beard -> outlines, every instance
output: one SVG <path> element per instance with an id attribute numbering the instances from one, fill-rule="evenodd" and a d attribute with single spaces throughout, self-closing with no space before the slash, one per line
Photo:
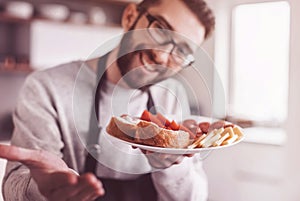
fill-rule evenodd
<path id="1" fill-rule="evenodd" d="M 133 34 L 135 33 L 132 31 L 126 33 L 120 42 L 120 46 L 117 57 L 117 65 L 119 69 L 123 79 L 130 88 L 146 90 L 152 85 L 168 78 L 176 73 L 174 70 L 165 66 L 155 63 L 151 52 L 152 50 L 144 44 L 134 45 Z M 142 57 L 147 57 L 151 62 L 151 64 L 146 66 L 142 61 Z"/>

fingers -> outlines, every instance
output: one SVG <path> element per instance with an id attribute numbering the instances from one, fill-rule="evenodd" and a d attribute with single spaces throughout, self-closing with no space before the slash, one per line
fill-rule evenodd
<path id="1" fill-rule="evenodd" d="M 78 176 L 70 172 L 56 172 L 54 173 L 48 174 L 44 174 L 37 178 L 36 180 L 38 184 L 40 192 L 46 197 L 48 198 L 53 196 L 56 191 L 63 188 L 64 187 L 72 186 L 77 184 Z"/>
<path id="2" fill-rule="evenodd" d="M 95 199 L 100 196 L 103 196 L 105 192 L 101 182 L 92 174 L 88 173 L 79 178 L 79 182 L 81 187 L 79 191 L 77 191 L 77 193 L 67 199 L 69 201 L 91 201 Z"/>
<path id="3" fill-rule="evenodd" d="M 148 159 L 150 165 L 155 168 L 162 169 L 167 168 L 173 165 L 181 163 L 185 157 L 192 157 L 195 155 L 193 154 L 186 154 L 182 155 L 172 154 L 166 154 L 149 151 L 145 150 L 141 150 L 146 156 Z"/>
<path id="4" fill-rule="evenodd" d="M 68 175 L 56 174 L 54 175 L 56 180 L 58 176 L 62 176 L 62 179 L 66 179 L 69 181 L 59 183 L 57 180 L 56 185 L 57 186 L 53 187 L 54 184 L 50 184 L 53 186 L 49 187 L 48 191 L 45 195 L 45 197 L 47 197 L 49 201 L 68 201 L 66 200 L 75 201 L 93 200 L 96 198 L 102 195 L 104 195 L 104 190 L 102 186 L 102 184 L 93 174 L 89 173 L 88 173 L 81 176 L 72 175 L 76 178 L 74 183 L 74 181 L 70 181 L 70 174 Z M 49 190 L 51 187 L 52 189 L 53 190 Z"/>
<path id="5" fill-rule="evenodd" d="M 189 158 L 194 156 L 196 154 L 184 154 L 184 156 L 189 157 Z"/>
<path id="6" fill-rule="evenodd" d="M 49 186 L 53 189 L 53 191 L 57 189 L 57 188 L 61 188 L 62 186 L 69 185 L 73 185 L 77 184 L 78 180 L 78 176 L 70 172 L 57 172 L 50 174 L 51 180 L 51 182 L 49 182 Z"/>
<path id="7" fill-rule="evenodd" d="M 141 151 L 145 154 L 150 154 L 155 153 L 155 152 L 147 150 L 143 150 Z"/>
<path id="8" fill-rule="evenodd" d="M 178 157 L 177 160 L 172 164 L 179 164 L 183 161 L 184 157 Z"/>
<path id="9" fill-rule="evenodd" d="M 88 186 L 80 191 L 80 192 L 73 196 L 67 199 L 67 201 L 92 201 L 96 199 L 98 197 L 104 195 L 104 191 L 99 189 L 99 187 L 102 185 L 98 184 L 92 188 L 93 187 Z"/>
<path id="10" fill-rule="evenodd" d="M 181 155 L 177 155 L 165 154 L 153 152 L 147 152 L 146 150 L 146 157 L 147 157 L 149 162 L 152 167 L 161 169 L 170 167 L 171 166 L 175 164 L 179 164 L 183 159 L 184 157 Z"/>

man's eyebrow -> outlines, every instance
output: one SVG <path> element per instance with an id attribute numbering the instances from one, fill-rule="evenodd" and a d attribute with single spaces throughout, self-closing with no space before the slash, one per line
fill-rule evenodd
<path id="1" fill-rule="evenodd" d="M 154 17 L 159 20 L 159 21 L 164 23 L 167 27 L 168 28 L 173 31 L 175 31 L 174 27 L 171 25 L 169 23 L 163 16 L 159 15 L 153 15 L 153 17 Z"/>
<path id="2" fill-rule="evenodd" d="M 171 31 L 175 31 L 174 27 L 168 23 L 168 22 L 163 16 L 159 15 L 151 14 L 152 16 L 160 22 L 162 22 L 165 26 L 166 24 L 167 28 L 171 30 Z M 194 47 L 193 49 L 189 44 L 185 43 L 184 44 L 185 46 L 193 52 L 197 51 L 198 48 L 197 47 L 194 51 Z"/>

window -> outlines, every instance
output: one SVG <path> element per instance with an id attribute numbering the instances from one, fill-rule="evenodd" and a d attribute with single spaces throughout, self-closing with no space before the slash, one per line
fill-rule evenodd
<path id="1" fill-rule="evenodd" d="M 277 126 L 284 122 L 287 116 L 288 96 L 289 43 L 290 15 L 290 8 L 288 3 L 284 1 L 274 2 L 250 4 L 246 4 L 235 7 L 232 19 L 232 67 L 230 75 L 230 84 L 229 115 L 235 117 L 251 120 L 253 122 L 263 122 L 261 126 Z"/>

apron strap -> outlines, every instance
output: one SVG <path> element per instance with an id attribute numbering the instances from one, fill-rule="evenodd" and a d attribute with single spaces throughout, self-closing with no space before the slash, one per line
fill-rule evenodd
<path id="1" fill-rule="evenodd" d="M 99 126 L 99 118 L 98 114 L 99 110 L 99 102 L 101 98 L 100 95 L 100 91 L 106 79 L 105 66 L 109 52 L 107 54 L 101 57 L 98 62 L 97 69 L 96 83 L 97 85 L 93 91 L 93 95 L 95 95 L 95 98 L 92 104 L 91 112 L 90 117 L 90 121 L 88 134 L 87 143 L 87 152 L 88 150 L 87 156 L 85 161 L 84 172 L 88 172 L 95 173 L 97 164 L 97 162 L 96 158 L 98 158 L 100 147 L 98 143 L 102 127 Z"/>

